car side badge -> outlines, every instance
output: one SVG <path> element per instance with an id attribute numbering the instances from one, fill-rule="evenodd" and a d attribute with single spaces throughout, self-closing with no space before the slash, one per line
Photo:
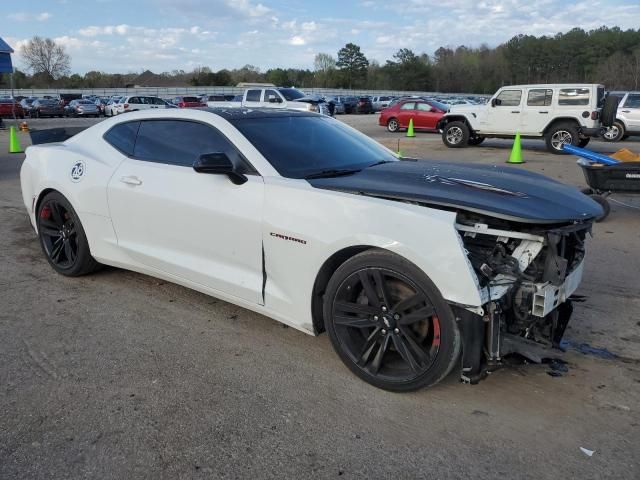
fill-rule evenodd
<path id="1" fill-rule="evenodd" d="M 83 160 L 75 162 L 72 168 L 70 173 L 70 177 L 73 182 L 77 182 L 81 181 L 86 171 L 86 166 Z"/>

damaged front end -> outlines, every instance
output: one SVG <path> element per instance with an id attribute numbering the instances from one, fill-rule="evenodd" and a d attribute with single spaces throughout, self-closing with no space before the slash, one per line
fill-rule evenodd
<path id="1" fill-rule="evenodd" d="M 591 233 L 592 221 L 558 225 L 525 224 L 468 213 L 458 213 L 456 227 L 461 237 L 470 264 L 477 277 L 482 303 L 481 307 L 453 306 L 463 338 L 463 366 L 462 377 L 464 381 L 474 383 L 502 364 L 505 355 L 517 353 L 536 363 L 549 356 L 546 350 L 559 346 L 573 310 L 570 298 L 579 285 L 582 276 L 586 234 Z"/>

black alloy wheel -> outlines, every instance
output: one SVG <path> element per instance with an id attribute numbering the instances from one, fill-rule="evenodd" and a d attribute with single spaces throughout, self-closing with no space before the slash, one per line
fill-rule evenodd
<path id="1" fill-rule="evenodd" d="M 77 276 L 92 272 L 100 266 L 91 255 L 85 233 L 77 215 L 66 198 L 57 192 L 51 192 L 44 197 L 39 206 L 36 219 L 41 246 L 50 264 L 57 272 L 67 276 Z"/>
<path id="2" fill-rule="evenodd" d="M 424 273 L 413 275 L 412 270 L 417 268 L 405 260 L 389 252 L 375 251 L 361 254 L 354 257 L 337 270 L 330 282 L 325 299 L 325 323 L 334 347 L 343 361 L 356 375 L 375 386 L 392 391 L 409 391 L 436 383 L 447 375 L 455 363 L 459 353 L 459 335 L 451 310 Z M 379 257 L 380 261 L 370 261 Z"/>

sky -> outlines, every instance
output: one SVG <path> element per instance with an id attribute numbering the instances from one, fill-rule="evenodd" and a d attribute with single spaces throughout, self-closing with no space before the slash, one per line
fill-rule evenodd
<path id="1" fill-rule="evenodd" d="M 116 73 L 140 72 L 149 69 L 157 73 L 207 66 L 215 71 L 225 68 L 238 68 L 249 63 L 263 70 L 275 67 L 312 68 L 315 55 L 321 51 L 337 57 L 337 51 L 349 41 L 359 45 L 366 56 L 383 64 L 400 48 L 410 48 L 416 53 L 432 53 L 441 46 L 478 46 L 484 43 L 493 47 L 520 33 L 532 35 L 551 35 L 578 27 L 589 30 L 603 25 L 625 29 L 640 27 L 640 0 L 606 0 L 577 2 L 573 5 L 565 0 L 295 0 L 36 0 L 20 1 L 2 0 L 2 37 L 18 52 L 21 45 L 35 35 L 52 38 L 66 48 L 71 57 L 73 72 L 82 74 L 92 70 Z M 19 68 L 24 67 L 17 53 L 13 63 Z"/>

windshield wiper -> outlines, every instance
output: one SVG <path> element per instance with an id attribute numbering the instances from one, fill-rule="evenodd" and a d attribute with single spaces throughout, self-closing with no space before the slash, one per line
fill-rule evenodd
<path id="1" fill-rule="evenodd" d="M 380 160 L 382 161 L 378 161 L 368 166 L 367 168 L 373 167 L 375 166 L 384 164 L 394 162 L 394 160 Z"/>
<path id="2" fill-rule="evenodd" d="M 304 179 L 325 178 L 335 177 L 357 173 L 361 171 L 361 169 L 329 169 L 327 170 L 323 170 L 319 172 L 313 173 L 305 176 Z"/>

